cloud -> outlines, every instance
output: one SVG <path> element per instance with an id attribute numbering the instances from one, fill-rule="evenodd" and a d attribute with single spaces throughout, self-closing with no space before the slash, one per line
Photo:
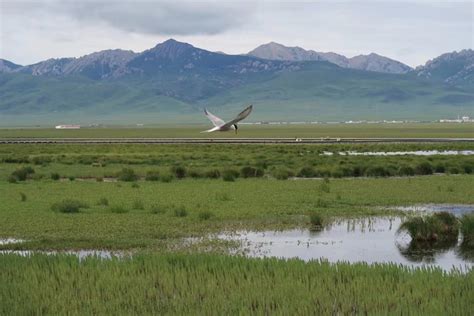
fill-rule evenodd
<path id="1" fill-rule="evenodd" d="M 140 34 L 165 35 L 215 35 L 231 29 L 240 27 L 252 17 L 253 12 L 251 3 L 207 1 L 172 1 L 168 0 L 156 1 L 140 1 L 124 0 L 120 1 L 102 0 L 97 1 L 49 0 L 36 0 L 32 1 L 4 2 L 2 6 L 7 13 L 26 14 L 36 12 L 41 16 L 49 14 L 66 16 L 75 20 L 82 24 L 95 24 L 99 26 L 104 24 L 123 31 Z"/>

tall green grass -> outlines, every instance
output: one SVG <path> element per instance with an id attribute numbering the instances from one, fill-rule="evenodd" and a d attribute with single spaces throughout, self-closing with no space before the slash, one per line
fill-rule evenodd
<path id="1" fill-rule="evenodd" d="M 80 261 L 75 257 L 62 255 L 51 256 L 35 255 L 29 258 L 0 254 L 0 315 L 61 314 L 121 314 L 226 315 L 232 314 L 331 315 L 369 314 L 374 315 L 469 315 L 474 308 L 474 271 L 464 275 L 457 272 L 448 274 L 437 268 L 412 269 L 390 264 L 377 265 L 315 262 L 306 263 L 300 260 L 252 259 L 214 255 L 173 254 L 165 255 L 138 255 L 131 258 L 104 260 L 90 257 Z"/>

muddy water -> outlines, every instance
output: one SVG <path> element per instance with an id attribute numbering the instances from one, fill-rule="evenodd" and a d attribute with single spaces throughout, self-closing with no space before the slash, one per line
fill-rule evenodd
<path id="1" fill-rule="evenodd" d="M 226 240 L 233 240 L 239 242 L 239 250 L 251 257 L 299 258 L 304 260 L 323 259 L 333 262 L 344 261 L 352 263 L 358 262 L 375 263 L 394 263 L 409 266 L 436 266 L 448 271 L 455 267 L 464 271 L 472 268 L 474 263 L 472 253 L 464 251 L 460 246 L 460 241 L 453 244 L 440 246 L 436 249 L 424 250 L 414 249 L 411 243 L 411 238 L 405 233 L 396 233 L 401 222 L 401 218 L 368 218 L 359 220 L 345 220 L 337 222 L 319 231 L 303 230 L 272 231 L 258 232 L 241 231 L 233 234 L 220 234 L 218 238 Z"/>

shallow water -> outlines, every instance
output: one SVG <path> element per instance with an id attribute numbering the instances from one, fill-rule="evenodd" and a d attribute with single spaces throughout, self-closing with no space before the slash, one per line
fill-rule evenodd
<path id="1" fill-rule="evenodd" d="M 453 214 L 457 216 L 462 216 L 462 215 L 474 212 L 474 205 L 458 204 L 419 204 L 421 205 L 401 206 L 396 206 L 387 208 L 385 209 L 389 209 L 407 212 L 431 213 L 436 212 L 448 212 Z"/>
<path id="2" fill-rule="evenodd" d="M 396 156 L 407 155 L 422 156 L 445 155 L 474 155 L 474 150 L 465 150 L 461 151 L 453 150 L 442 151 L 434 150 L 428 151 L 406 151 L 384 152 L 358 152 L 354 151 L 340 152 L 336 153 L 343 156 L 347 155 L 348 156 Z M 324 151 L 321 155 L 331 156 L 336 154 L 332 152 Z"/>
<path id="3" fill-rule="evenodd" d="M 426 266 L 436 266 L 448 271 L 455 267 L 463 271 L 471 269 L 474 263 L 472 252 L 467 252 L 460 247 L 459 241 L 453 245 L 444 245 L 428 251 L 414 250 L 410 243 L 411 239 L 406 233 L 397 234 L 397 230 L 401 222 L 401 218 L 369 218 L 358 220 L 343 220 L 335 223 L 319 231 L 301 230 L 297 229 L 293 230 L 256 232 L 242 231 L 232 234 L 225 233 L 218 235 L 218 239 L 238 241 L 240 245 L 239 250 L 251 257 L 299 258 L 306 261 L 314 259 L 324 259 L 330 262 L 346 261 L 352 263 L 358 262 L 377 263 L 395 263 L 413 267 Z"/>

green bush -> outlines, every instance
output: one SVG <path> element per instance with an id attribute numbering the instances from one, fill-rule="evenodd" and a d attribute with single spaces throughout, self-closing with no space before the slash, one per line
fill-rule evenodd
<path id="1" fill-rule="evenodd" d="M 141 200 L 135 200 L 132 205 L 132 209 L 139 210 L 144 210 L 145 207 L 144 204 Z"/>
<path id="2" fill-rule="evenodd" d="M 10 183 L 17 183 L 18 179 L 17 181 L 17 177 L 11 174 L 11 175 L 8 176 L 7 181 Z"/>
<path id="3" fill-rule="evenodd" d="M 278 180 L 287 180 L 288 178 L 293 176 L 292 170 L 291 172 L 290 170 L 283 168 L 277 168 L 272 171 L 272 176 Z"/>
<path id="4" fill-rule="evenodd" d="M 419 175 L 429 175 L 433 173 L 433 169 L 431 164 L 428 162 L 421 162 L 423 163 L 419 163 L 415 168 L 415 173 Z"/>
<path id="5" fill-rule="evenodd" d="M 205 172 L 205 176 L 208 178 L 215 179 L 219 178 L 221 175 L 220 171 L 217 169 L 211 169 L 213 170 L 209 170 Z"/>
<path id="6" fill-rule="evenodd" d="M 52 180 L 56 180 L 56 181 L 60 179 L 60 174 L 56 172 L 51 173 L 51 176 L 50 176 Z"/>
<path id="7" fill-rule="evenodd" d="M 150 208 L 151 213 L 154 214 L 162 214 L 166 213 L 166 208 L 160 205 L 156 204 L 155 204 L 150 207 Z"/>
<path id="8" fill-rule="evenodd" d="M 115 205 L 108 208 L 111 213 L 115 213 L 120 214 L 129 212 L 130 211 L 123 206 L 121 205 Z"/>
<path id="9" fill-rule="evenodd" d="M 136 175 L 134 170 L 130 168 L 123 168 L 117 175 L 118 180 L 123 181 L 129 182 L 136 181 L 138 178 L 138 176 Z"/>
<path id="10" fill-rule="evenodd" d="M 235 170 L 231 169 L 225 169 L 223 172 L 222 176 L 224 181 L 228 181 L 231 182 L 235 181 L 235 179 L 239 176 L 239 172 Z"/>
<path id="11" fill-rule="evenodd" d="M 103 197 L 99 199 L 97 203 L 98 205 L 107 206 L 109 205 L 109 202 L 107 198 Z"/>
<path id="12" fill-rule="evenodd" d="M 460 221 L 461 223 L 460 227 L 463 238 L 462 244 L 471 248 L 474 248 L 474 213 L 469 213 L 471 214 L 464 214 Z"/>
<path id="13" fill-rule="evenodd" d="M 25 193 L 21 192 L 19 193 L 20 195 L 20 199 L 23 203 L 24 202 L 27 200 L 27 197 Z"/>
<path id="14" fill-rule="evenodd" d="M 35 171 L 32 167 L 28 166 L 27 166 L 25 167 L 24 167 L 17 169 L 11 173 L 11 178 L 15 178 L 17 182 L 18 181 L 23 181 L 27 180 L 29 176 L 35 173 Z M 9 182 L 11 182 L 10 180 L 9 178 Z"/>
<path id="15" fill-rule="evenodd" d="M 367 168 L 365 172 L 366 176 L 371 177 L 385 177 L 390 176 L 390 172 L 384 167 L 380 166 L 372 166 L 368 168 Z"/>
<path id="16" fill-rule="evenodd" d="M 199 213 L 198 216 L 200 220 L 208 220 L 215 215 L 212 212 L 208 211 L 203 211 Z"/>
<path id="17" fill-rule="evenodd" d="M 160 178 L 161 182 L 168 183 L 172 181 L 173 180 L 173 176 L 170 174 L 163 174 L 165 175 L 161 175 Z"/>
<path id="18" fill-rule="evenodd" d="M 81 201 L 72 199 L 66 199 L 59 202 L 54 203 L 51 207 L 52 210 L 57 212 L 66 213 L 75 213 L 79 212 L 81 208 L 88 208 L 87 204 Z"/>
<path id="19" fill-rule="evenodd" d="M 182 179 L 186 177 L 187 173 L 187 171 L 185 167 L 181 166 L 175 166 L 171 168 L 171 171 L 177 179 Z"/>
<path id="20" fill-rule="evenodd" d="M 139 184 L 134 182 L 135 183 L 132 183 L 131 187 L 134 188 L 140 188 Z"/>
<path id="21" fill-rule="evenodd" d="M 160 176 L 159 171 L 152 170 L 147 172 L 145 178 L 146 181 L 156 181 L 160 180 Z"/>
<path id="22" fill-rule="evenodd" d="M 320 214 L 316 212 L 312 212 L 310 215 L 310 223 L 313 227 L 317 228 L 321 228 L 323 225 L 324 220 L 321 214 Z"/>
<path id="23" fill-rule="evenodd" d="M 440 212 L 426 216 L 415 216 L 403 222 L 398 229 L 399 232 L 406 231 L 415 242 L 432 242 L 452 240 L 457 239 L 459 222 L 453 214 L 446 212 Z"/>
<path id="24" fill-rule="evenodd" d="M 401 166 L 398 171 L 398 174 L 401 176 L 414 176 L 415 174 L 415 173 L 414 169 L 410 166 Z"/>
<path id="25" fill-rule="evenodd" d="M 174 215 L 177 217 L 186 217 L 188 214 L 188 212 L 184 206 L 179 206 L 181 207 L 176 207 L 174 210 Z"/>
<path id="26" fill-rule="evenodd" d="M 193 169 L 188 171 L 188 176 L 194 179 L 202 178 L 203 176 L 203 174 L 197 170 L 195 169 Z"/>
<path id="27" fill-rule="evenodd" d="M 261 177 L 263 176 L 264 172 L 263 170 L 259 168 L 255 168 L 250 166 L 243 166 L 240 171 L 240 175 L 242 178 Z"/>
<path id="28" fill-rule="evenodd" d="M 308 166 L 301 168 L 297 175 L 299 177 L 307 178 L 311 178 L 316 176 L 316 172 L 314 168 L 309 166 Z"/>

